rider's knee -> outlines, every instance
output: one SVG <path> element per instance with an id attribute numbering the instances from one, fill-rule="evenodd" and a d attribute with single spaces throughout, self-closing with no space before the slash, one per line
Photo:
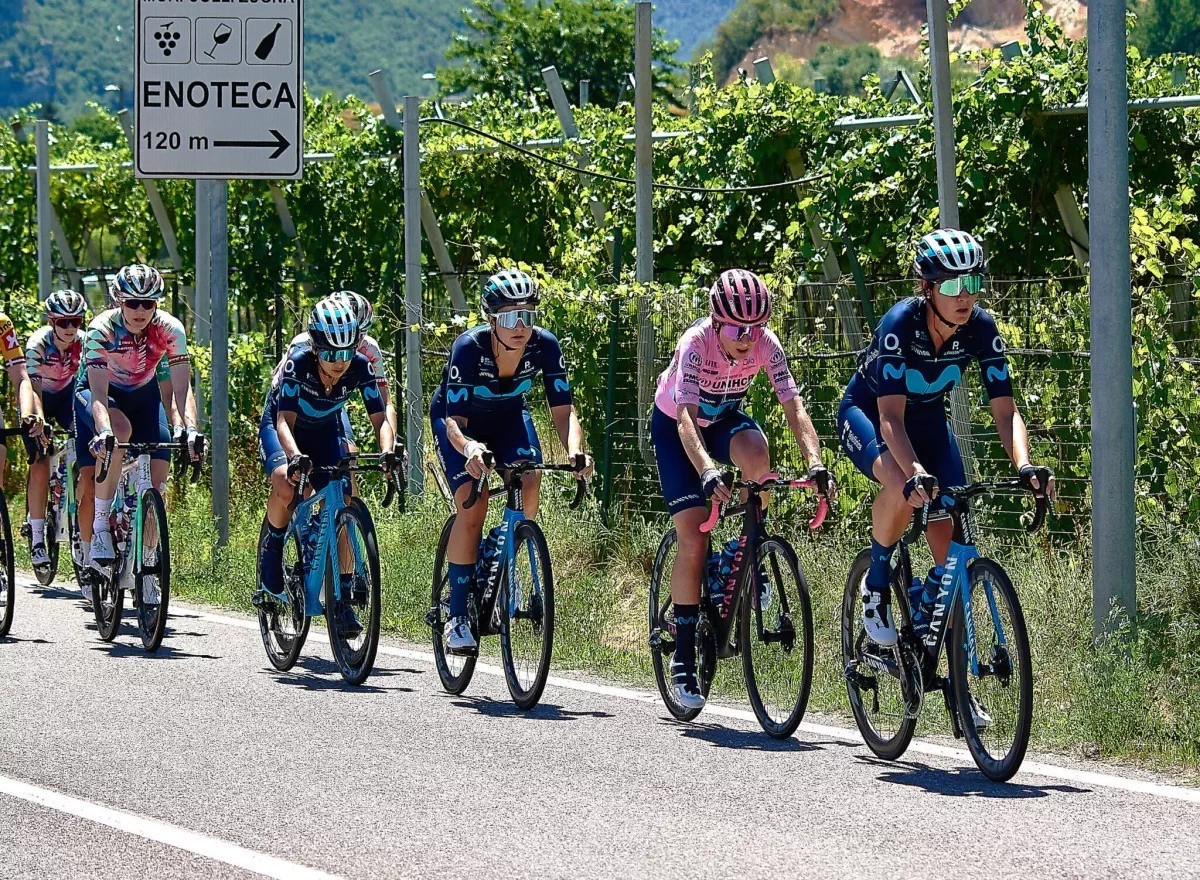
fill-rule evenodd
<path id="1" fill-rule="evenodd" d="M 765 438 L 759 431 L 746 431 L 737 436 L 736 464 L 747 478 L 753 480 L 759 479 L 770 470 L 770 452 Z"/>
<path id="2" fill-rule="evenodd" d="M 271 474 L 270 478 L 271 490 L 272 494 L 280 498 L 289 498 L 294 488 L 294 484 L 287 478 L 287 467 L 284 465 L 274 469 Z"/>
<path id="3" fill-rule="evenodd" d="M 708 542 L 708 537 L 696 529 L 677 529 L 678 555 L 691 558 L 702 556 L 707 552 Z"/>

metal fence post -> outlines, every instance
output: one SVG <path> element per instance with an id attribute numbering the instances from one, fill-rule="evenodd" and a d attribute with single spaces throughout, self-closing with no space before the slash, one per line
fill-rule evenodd
<path id="1" fill-rule="evenodd" d="M 403 134 L 404 246 L 405 270 L 405 369 L 406 441 L 410 465 L 408 480 L 409 491 L 418 495 L 422 493 L 424 478 L 423 455 L 423 406 L 421 352 L 422 295 L 421 260 L 419 98 L 407 95 L 404 99 Z"/>
<path id="2" fill-rule="evenodd" d="M 207 180 L 195 180 L 195 300 L 193 304 L 195 343 L 202 348 L 207 348 L 210 342 L 211 238 L 211 213 L 210 190 L 214 183 Z M 208 424 L 206 400 L 207 392 L 200 371 L 198 367 L 194 371 L 194 391 L 201 427 Z"/>
<path id="3" fill-rule="evenodd" d="M 608 348 L 607 382 L 605 404 L 605 423 L 602 474 L 604 493 L 602 499 L 601 513 L 603 522 L 607 525 L 610 506 L 613 498 L 612 472 L 613 436 L 616 420 L 615 403 L 616 364 L 622 304 L 619 298 L 614 297 L 610 305 L 610 320 Z M 619 285 L 622 268 L 624 243 L 622 226 L 617 223 L 614 232 L 612 273 L 615 283 Z"/>
<path id="4" fill-rule="evenodd" d="M 635 52 L 635 151 L 636 185 L 635 237 L 636 255 L 636 279 L 641 285 L 654 282 L 653 227 L 653 138 L 652 7 L 648 0 L 638 0 L 636 7 Z M 637 372 L 638 438 L 640 451 L 647 462 L 653 460 L 646 418 L 652 399 L 656 350 L 653 326 L 650 319 L 650 297 L 643 293 L 638 297 L 638 355 Z"/>
<path id="5" fill-rule="evenodd" d="M 37 222 L 38 286 L 39 299 L 45 301 L 51 291 L 51 274 L 52 266 L 50 213 L 51 209 L 50 189 L 49 124 L 48 120 L 36 120 L 36 200 Z"/>
<path id="6" fill-rule="evenodd" d="M 222 180 L 209 182 L 211 263 L 210 267 L 212 350 L 212 508 L 220 546 L 227 546 L 229 538 L 229 501 L 230 481 L 229 458 L 229 385 L 228 256 L 228 184 Z"/>
<path id="7" fill-rule="evenodd" d="M 1089 73 L 1088 82 L 1089 204 L 1092 240 L 1097 245 L 1090 264 L 1091 350 L 1105 355 L 1091 358 L 1092 458 L 1093 630 L 1098 638 L 1107 631 L 1111 607 L 1115 603 L 1124 615 L 1136 614 L 1135 529 L 1134 490 L 1135 442 L 1133 418 L 1131 293 L 1128 182 L 1129 178 L 1127 52 L 1124 0 L 1093 0 L 1088 15 Z"/>

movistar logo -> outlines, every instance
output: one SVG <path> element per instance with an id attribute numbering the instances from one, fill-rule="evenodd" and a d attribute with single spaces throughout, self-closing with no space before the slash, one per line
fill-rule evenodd
<path id="1" fill-rule="evenodd" d="M 898 367 L 890 364 L 885 364 L 883 367 L 883 375 L 884 379 L 899 379 L 904 377 L 906 372 L 905 365 L 901 364 Z"/>
<path id="2" fill-rule="evenodd" d="M 380 399 L 380 394 L 376 385 L 368 385 L 363 387 L 363 394 L 365 399 L 370 400 L 375 400 Z"/>
<path id="3" fill-rule="evenodd" d="M 516 452 L 518 456 L 528 456 L 531 458 L 536 457 L 537 451 L 533 448 L 518 448 Z"/>
<path id="4" fill-rule="evenodd" d="M 939 394 L 952 387 L 961 379 L 961 370 L 956 366 L 950 365 L 938 377 L 931 382 L 926 380 L 924 376 L 918 371 L 908 371 L 905 378 L 907 391 L 916 394 Z"/>
<path id="5" fill-rule="evenodd" d="M 1001 368 L 993 367 L 988 367 L 987 374 L 989 381 L 1003 381 L 1007 380 L 1009 375 L 1008 368 L 1008 364 L 1004 364 Z"/>
<path id="6" fill-rule="evenodd" d="M 300 392 L 300 388 L 299 384 L 290 383 L 286 383 L 281 386 L 280 390 L 283 397 L 299 397 Z"/>
<path id="7" fill-rule="evenodd" d="M 461 389 L 448 391 L 447 396 L 449 402 L 455 403 L 465 401 L 469 395 L 469 390 L 465 388 Z"/>
<path id="8" fill-rule="evenodd" d="M 469 584 L 471 579 L 470 575 L 461 575 L 456 578 L 456 582 L 459 584 Z"/>
<path id="9" fill-rule="evenodd" d="M 570 389 L 569 383 L 564 379 L 554 379 L 554 388 L 560 392 L 568 392 Z"/>

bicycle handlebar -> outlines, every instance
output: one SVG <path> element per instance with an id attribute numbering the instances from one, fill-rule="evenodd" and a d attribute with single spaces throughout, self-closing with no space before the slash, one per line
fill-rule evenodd
<path id="1" fill-rule="evenodd" d="M 581 453 L 576 455 L 572 464 L 547 464 L 525 461 L 501 466 L 501 469 L 509 471 L 509 480 L 528 472 L 537 471 L 567 472 L 578 475 L 584 468 L 587 457 Z M 484 462 L 488 470 L 473 482 L 471 492 L 464 504 L 464 509 L 471 509 L 478 501 L 492 471 L 496 467 L 494 454 L 489 451 L 483 454 Z M 575 495 L 568 508 L 573 510 L 579 507 L 587 491 L 587 479 L 577 476 L 577 486 Z"/>
<path id="2" fill-rule="evenodd" d="M 818 492 L 819 499 L 817 509 L 808 524 L 809 530 L 819 529 L 827 517 L 829 510 L 829 500 L 820 493 L 815 481 L 806 478 L 798 479 L 784 479 L 773 473 L 768 473 L 761 481 L 741 480 L 730 480 L 728 474 L 724 475 L 726 484 L 730 489 L 746 489 L 752 496 L 768 491 L 776 491 L 792 489 L 810 489 Z M 721 504 L 714 499 L 708 519 L 700 526 L 701 533 L 708 534 L 714 529 L 721 516 Z"/>
<path id="3" fill-rule="evenodd" d="M 187 439 L 187 433 L 182 433 L 178 440 L 166 443 L 124 443 L 117 441 L 114 435 L 110 434 L 106 439 L 103 457 L 97 462 L 96 482 L 102 482 L 107 478 L 115 451 L 119 449 L 139 455 L 163 451 L 178 453 L 174 471 L 177 477 L 181 477 L 191 465 L 190 483 L 196 483 L 200 480 L 202 459 L 205 443 L 204 435 L 197 435 L 197 442 L 196 446 L 197 458 L 192 461 Z"/>
<path id="4" fill-rule="evenodd" d="M 1039 530 L 1044 523 L 1048 512 L 1049 499 L 1043 490 L 1039 495 L 1024 484 L 1018 479 L 995 481 L 982 481 L 966 486 L 952 487 L 940 492 L 934 503 L 941 507 L 948 506 L 940 499 L 949 498 L 952 502 L 961 499 L 967 499 L 984 494 L 991 494 L 999 492 L 1016 494 L 1027 492 L 1034 494 L 1035 510 L 1032 521 L 1026 528 L 1027 533 L 1033 533 Z M 912 544 L 924 533 L 928 525 L 930 505 L 926 504 L 914 511 L 911 525 L 904 539 L 906 543 Z"/>
<path id="5" fill-rule="evenodd" d="M 311 461 L 304 455 L 298 471 L 299 479 L 293 490 L 293 497 L 288 506 L 289 512 L 294 511 L 304 496 L 310 482 L 311 473 L 324 473 L 341 475 L 356 472 L 382 472 L 388 475 L 388 484 L 382 504 L 386 508 L 399 496 L 402 507 L 406 496 L 406 483 L 403 473 L 403 468 L 399 466 L 388 466 L 389 453 L 350 453 L 343 456 L 336 466 L 313 467 Z M 400 449 L 400 455 L 396 457 L 397 462 L 405 461 L 407 457 L 406 451 Z"/>

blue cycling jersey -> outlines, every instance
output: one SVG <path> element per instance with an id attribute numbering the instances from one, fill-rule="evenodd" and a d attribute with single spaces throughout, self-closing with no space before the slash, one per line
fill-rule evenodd
<path id="1" fill-rule="evenodd" d="M 945 396 L 962 380 L 965 367 L 972 359 L 979 362 L 985 389 L 990 399 L 1013 396 L 1013 391 L 1004 344 L 993 318 L 977 305 L 966 322 L 936 351 L 926 323 L 926 303 L 922 297 L 912 297 L 893 306 L 883 318 L 874 332 L 870 345 L 860 358 L 858 367 L 846 390 L 846 398 L 859 405 L 873 403 L 877 398 L 902 394 L 906 396 L 906 416 L 944 411 Z"/>
<path id="2" fill-rule="evenodd" d="M 572 400 L 565 362 L 558 339 L 550 332 L 535 326 L 514 375 L 501 379 L 493 353 L 490 328 L 484 324 L 461 334 L 452 346 L 449 361 L 431 403 L 431 414 L 434 418 L 459 416 L 471 423 L 474 418 L 510 413 L 527 407 L 526 396 L 532 389 L 537 373 L 541 372 L 548 404 L 552 407 L 571 404 Z"/>
<path id="3" fill-rule="evenodd" d="M 383 413 L 385 408 L 378 387 L 377 378 L 369 362 L 360 353 L 354 356 L 348 369 L 332 388 L 327 389 L 318 372 L 317 359 L 311 351 L 301 351 L 288 358 L 284 363 L 282 379 L 279 386 L 277 404 L 278 412 L 296 412 L 298 426 L 326 428 L 336 421 L 347 400 L 356 392 L 361 393 L 368 414 Z"/>

